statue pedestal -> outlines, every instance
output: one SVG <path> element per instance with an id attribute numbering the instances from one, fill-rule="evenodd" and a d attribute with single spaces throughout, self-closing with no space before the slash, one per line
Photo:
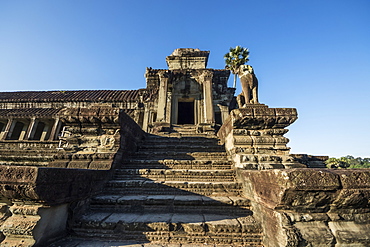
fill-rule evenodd
<path id="1" fill-rule="evenodd" d="M 289 142 L 289 138 L 282 136 L 289 131 L 285 128 L 294 122 L 297 118 L 297 112 L 295 108 L 271 108 L 262 104 L 250 104 L 242 108 L 231 111 L 229 117 L 220 129 L 218 135 L 224 144 L 228 153 L 232 158 L 236 167 L 244 169 L 259 169 L 290 168 L 307 167 L 295 160 L 289 153 L 290 148 L 285 145 Z"/>

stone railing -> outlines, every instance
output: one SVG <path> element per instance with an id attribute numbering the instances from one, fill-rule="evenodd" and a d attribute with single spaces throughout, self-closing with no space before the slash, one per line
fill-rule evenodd
<path id="1" fill-rule="evenodd" d="M 226 150 L 232 159 L 236 168 L 249 169 L 265 169 L 282 168 L 307 167 L 297 161 L 289 153 L 290 148 L 286 146 L 289 140 L 283 135 L 289 131 L 285 128 L 294 122 L 297 118 L 297 112 L 295 108 L 269 108 L 265 105 L 259 104 L 251 104 L 244 108 L 236 109 L 232 111 L 227 119 L 218 132 L 218 136 L 225 145 Z"/>
<path id="2" fill-rule="evenodd" d="M 265 244 L 270 247 L 295 246 L 370 246 L 370 169 L 352 169 L 344 170 L 322 169 L 274 169 L 261 171 L 249 170 L 238 170 L 239 178 L 243 183 L 245 196 L 252 201 L 254 215 L 264 227 Z"/>

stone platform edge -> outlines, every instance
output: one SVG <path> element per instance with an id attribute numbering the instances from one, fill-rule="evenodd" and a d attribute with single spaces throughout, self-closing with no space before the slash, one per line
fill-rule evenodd
<path id="1" fill-rule="evenodd" d="M 279 169 L 258 171 L 252 170 L 238 170 L 238 176 L 242 181 L 245 196 L 252 201 L 254 216 L 264 225 L 265 243 L 269 243 L 269 246 L 300 246 L 304 243 L 314 246 L 370 246 L 370 169 L 352 169 L 344 170 L 322 169 L 309 169 Z"/>

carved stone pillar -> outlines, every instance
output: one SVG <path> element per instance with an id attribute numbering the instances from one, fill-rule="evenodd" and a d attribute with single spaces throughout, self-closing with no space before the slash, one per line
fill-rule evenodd
<path id="1" fill-rule="evenodd" d="M 11 125 L 12 127 L 14 121 L 12 120 L 14 119 L 9 119 L 3 133 L 2 132 L 2 136 L 0 138 L 1 140 L 5 140 L 7 137 L 11 128 Z"/>
<path id="2" fill-rule="evenodd" d="M 60 126 L 61 125 L 60 122 L 59 118 L 56 118 L 55 120 L 52 128 L 51 131 L 49 138 L 49 141 L 51 141 L 55 140 L 57 133 L 59 132 Z"/>
<path id="3" fill-rule="evenodd" d="M 167 71 L 159 71 L 158 73 L 160 80 L 159 90 L 158 99 L 157 119 L 157 122 L 165 122 L 168 117 L 166 115 L 167 110 L 166 109 L 168 108 L 167 103 L 167 95 L 168 85 L 169 75 Z"/>
<path id="4" fill-rule="evenodd" d="M 229 114 L 229 107 L 227 106 L 222 105 L 218 104 L 219 108 L 220 108 L 221 114 L 222 123 L 224 123 L 227 118 Z"/>
<path id="5" fill-rule="evenodd" d="M 213 76 L 213 72 L 208 70 L 205 70 L 200 77 L 203 85 L 204 108 L 204 123 L 209 124 L 214 124 L 215 122 L 214 116 L 213 101 L 212 80 Z"/>
<path id="6" fill-rule="evenodd" d="M 29 124 L 25 135 L 24 140 L 29 140 L 34 132 L 34 127 L 36 126 L 37 128 L 37 125 L 35 125 L 36 121 L 36 118 L 34 117 L 32 118 L 31 119 L 31 120 Z"/>
<path id="7" fill-rule="evenodd" d="M 151 114 L 150 107 L 149 103 L 144 103 L 144 111 L 143 124 L 142 128 L 143 130 L 148 132 L 149 131 L 148 124 L 150 124 L 150 116 Z"/>
<path id="8" fill-rule="evenodd" d="M 165 113 L 165 122 L 170 123 L 171 123 L 171 119 L 172 103 L 172 92 L 167 92 L 167 95 L 166 100 L 167 98 Z"/>

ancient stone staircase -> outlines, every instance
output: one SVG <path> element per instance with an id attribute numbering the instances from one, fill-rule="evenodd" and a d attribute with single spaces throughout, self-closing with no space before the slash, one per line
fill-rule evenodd
<path id="1" fill-rule="evenodd" d="M 176 128 L 176 132 L 157 135 L 149 135 L 138 152 L 124 160 L 101 194 L 92 198 L 89 210 L 72 225 L 74 237 L 53 246 L 70 246 L 76 241 L 130 241 L 135 244 L 156 243 L 160 246 L 168 246 L 172 244 L 193 246 L 207 244 L 211 246 L 262 246 L 262 229 L 254 220 L 250 206 L 250 201 L 242 196 L 241 184 L 236 181 L 235 172 L 222 146 L 218 145 L 218 140 L 214 135 L 196 133 L 196 128 L 189 126 Z"/>

